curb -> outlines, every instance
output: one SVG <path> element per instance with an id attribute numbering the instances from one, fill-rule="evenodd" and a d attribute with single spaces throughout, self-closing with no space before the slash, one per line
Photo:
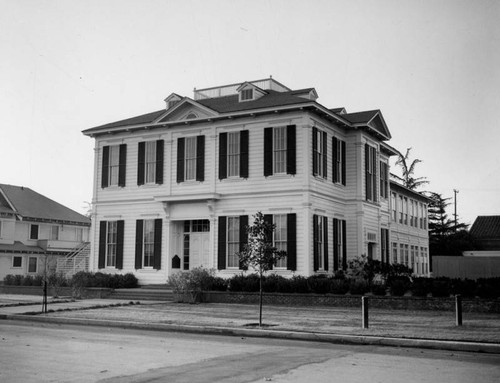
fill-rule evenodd
<path id="1" fill-rule="evenodd" d="M 5 314 L 0 315 L 0 319 L 49 323 L 93 326 L 143 330 L 175 332 L 229 336 L 238 336 L 308 341 L 352 345 L 366 345 L 400 347 L 432 349 L 440 350 L 470 352 L 494 354 L 500 354 L 500 343 L 485 343 L 407 338 L 396 338 L 376 336 L 346 335 L 342 334 L 320 333 L 256 329 L 247 329 L 189 325 L 179 325 L 152 323 L 90 319 L 46 317 L 39 315 L 34 316 L 30 315 Z"/>

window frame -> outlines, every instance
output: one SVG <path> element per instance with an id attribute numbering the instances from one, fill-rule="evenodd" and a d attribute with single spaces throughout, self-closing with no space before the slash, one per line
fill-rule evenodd
<path id="1" fill-rule="evenodd" d="M 276 214 L 272 216 L 274 227 L 276 228 L 273 232 L 273 246 L 279 250 L 287 252 L 288 246 L 288 218 L 287 214 Z M 275 267 L 277 269 L 282 269 L 286 270 L 288 262 L 287 261 L 287 256 L 285 256 L 278 261 Z M 284 235 L 282 234 L 284 230 Z"/>
<path id="2" fill-rule="evenodd" d="M 317 128 L 318 127 L 313 127 L 313 176 L 326 179 L 327 177 L 327 133 Z"/>
<path id="3" fill-rule="evenodd" d="M 144 180 L 145 184 L 156 184 L 156 175 L 157 153 L 157 141 L 145 141 L 144 148 Z"/>
<path id="4" fill-rule="evenodd" d="M 142 244 L 142 269 L 153 269 L 154 265 L 154 256 L 155 234 L 155 219 L 143 219 L 143 230 L 142 235 L 143 239 Z"/>
<path id="5" fill-rule="evenodd" d="M 105 268 L 116 268 L 117 251 L 118 241 L 118 221 L 107 221 L 106 226 L 106 241 L 105 264 Z"/>
<path id="6" fill-rule="evenodd" d="M 58 241 L 59 239 L 59 226 L 55 225 L 51 225 L 50 234 L 50 240 L 54 241 Z"/>
<path id="7" fill-rule="evenodd" d="M 226 269 L 239 269 L 239 259 L 236 253 L 240 252 L 240 216 L 227 216 L 226 231 Z"/>
<path id="8" fill-rule="evenodd" d="M 227 178 L 240 178 L 241 160 L 241 131 L 236 131 L 234 132 L 227 132 L 227 156 L 226 160 L 227 170 Z"/>
<path id="9" fill-rule="evenodd" d="M 32 256 L 28 257 L 28 273 L 37 273 L 38 271 L 38 257 L 30 257 Z M 34 270 L 31 270 L 33 259 L 34 261 Z"/>
<path id="10" fill-rule="evenodd" d="M 378 157 L 377 152 L 377 148 L 367 143 L 365 145 L 365 188 L 366 200 L 375 203 L 378 201 L 377 194 L 377 185 L 378 181 L 377 176 L 377 159 Z"/>
<path id="11" fill-rule="evenodd" d="M 40 229 L 39 225 L 37 224 L 30 224 L 30 234 L 29 239 L 32 240 L 37 240 L 39 239 Z M 34 232 L 34 230 L 36 227 L 36 232 Z"/>
<path id="12" fill-rule="evenodd" d="M 12 268 L 19 269 L 21 269 L 23 266 L 23 258 L 22 256 L 18 256 L 14 255 L 13 257 L 12 255 Z M 20 262 L 20 264 L 16 266 L 16 260 L 19 260 Z"/>
<path id="13" fill-rule="evenodd" d="M 240 101 L 250 101 L 254 99 L 254 89 L 252 88 L 245 88 L 240 91 Z"/>
<path id="14" fill-rule="evenodd" d="M 287 126 L 279 126 L 277 127 L 273 127 L 272 134 L 272 171 L 274 175 L 281 174 L 287 174 Z"/>

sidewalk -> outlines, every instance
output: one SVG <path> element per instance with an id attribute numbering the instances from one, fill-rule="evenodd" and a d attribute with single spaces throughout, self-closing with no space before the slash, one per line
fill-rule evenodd
<path id="1" fill-rule="evenodd" d="M 41 312 L 41 297 L 37 297 L 37 305 L 9 307 L 2 307 L 2 297 L 0 294 L 0 318 L 8 319 L 96 325 L 187 332 L 298 339 L 337 343 L 368 344 L 445 349 L 459 351 L 476 351 L 500 353 L 500 314 L 463 313 L 463 326 L 455 326 L 454 312 L 444 312 L 385 310 L 371 309 L 368 329 L 361 328 L 361 313 L 359 309 L 335 307 L 299 307 L 263 306 L 263 328 L 258 327 L 258 305 L 224 304 L 200 304 L 196 305 L 146 301 L 132 304 L 128 301 L 94 299 L 60 303 L 49 303 L 48 309 L 54 311 L 47 314 L 31 315 L 22 315 L 28 313 Z"/>

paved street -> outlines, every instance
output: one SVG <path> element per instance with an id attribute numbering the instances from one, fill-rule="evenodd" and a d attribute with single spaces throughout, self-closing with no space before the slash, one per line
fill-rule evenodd
<path id="1" fill-rule="evenodd" d="M 177 333 L 60 325 L 55 324 L 21 323 L 5 320 L 0 322 L 0 382 L 100 382 L 260 382 L 268 378 L 275 382 L 332 382 L 332 376 L 336 381 L 349 382 L 369 381 L 374 382 L 489 382 L 500 381 L 500 355 L 494 355 L 369 346 L 347 346 L 308 342 L 184 334 Z"/>

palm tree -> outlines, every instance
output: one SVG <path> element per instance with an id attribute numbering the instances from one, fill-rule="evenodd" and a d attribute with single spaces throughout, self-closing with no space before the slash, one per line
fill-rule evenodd
<path id="1" fill-rule="evenodd" d="M 403 157 L 402 153 L 398 152 L 398 159 L 395 164 L 396 165 L 402 167 L 402 177 L 391 173 L 391 176 L 400 182 L 409 189 L 414 190 L 421 186 L 430 183 L 426 179 L 426 177 L 420 177 L 414 178 L 415 166 L 423 161 L 419 159 L 415 159 L 409 164 L 410 159 L 409 159 L 411 148 L 407 148 L 406 154 Z"/>

